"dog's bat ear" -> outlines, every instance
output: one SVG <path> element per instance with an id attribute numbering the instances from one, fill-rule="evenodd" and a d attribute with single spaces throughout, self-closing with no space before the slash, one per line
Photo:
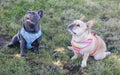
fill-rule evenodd
<path id="1" fill-rule="evenodd" d="M 79 19 L 82 21 L 85 17 L 86 16 L 83 16 Z"/>
<path id="2" fill-rule="evenodd" d="M 95 21 L 94 19 L 92 20 L 90 20 L 86 23 L 88 28 L 90 28 L 94 25 Z"/>
<path id="3" fill-rule="evenodd" d="M 44 10 L 42 9 L 41 8 L 38 12 L 39 16 L 42 18 L 44 14 Z"/>

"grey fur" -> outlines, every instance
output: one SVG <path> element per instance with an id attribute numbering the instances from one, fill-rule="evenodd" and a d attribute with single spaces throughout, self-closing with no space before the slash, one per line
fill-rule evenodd
<path id="1" fill-rule="evenodd" d="M 29 10 L 29 12 L 28 10 L 24 17 L 23 22 L 23 27 L 21 28 L 24 28 L 26 32 L 31 33 L 33 34 L 39 32 L 37 31 L 41 30 L 41 28 L 39 22 L 42 17 L 43 17 L 43 10 L 40 10 L 36 12 L 36 11 Z M 8 45 L 8 47 L 12 47 L 18 44 L 20 45 L 20 55 L 23 56 L 25 55 L 25 49 L 26 41 L 20 33 L 19 32 L 14 36 L 13 37 L 11 41 Z M 39 47 L 41 39 L 41 36 L 35 40 L 32 44 L 33 48 L 35 53 L 39 53 Z"/>

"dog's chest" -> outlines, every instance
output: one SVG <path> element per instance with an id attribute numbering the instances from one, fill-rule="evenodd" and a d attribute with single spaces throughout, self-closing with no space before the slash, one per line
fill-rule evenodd
<path id="1" fill-rule="evenodd" d="M 32 49 L 32 45 L 31 44 L 42 35 L 41 29 L 39 32 L 32 34 L 34 33 L 30 33 L 26 32 L 24 28 L 22 28 L 20 32 L 20 33 L 23 37 L 25 40 L 27 44 L 26 43 L 26 48 L 30 49 L 31 47 Z"/>

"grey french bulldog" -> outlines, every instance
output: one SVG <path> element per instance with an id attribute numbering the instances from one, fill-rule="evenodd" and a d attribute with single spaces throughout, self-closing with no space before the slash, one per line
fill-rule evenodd
<path id="1" fill-rule="evenodd" d="M 28 49 L 32 49 L 32 47 L 35 53 L 39 53 L 39 47 L 41 39 L 42 32 L 41 31 L 41 27 L 39 23 L 40 20 L 43 16 L 44 12 L 41 8 L 39 11 L 33 11 L 31 10 L 27 11 L 27 12 L 24 17 L 23 22 L 23 26 L 19 32 L 14 36 L 13 37 L 11 41 L 8 45 L 8 47 L 12 47 L 18 44 L 20 45 L 20 54 L 21 56 L 25 56 L 25 49 L 27 48 Z"/>

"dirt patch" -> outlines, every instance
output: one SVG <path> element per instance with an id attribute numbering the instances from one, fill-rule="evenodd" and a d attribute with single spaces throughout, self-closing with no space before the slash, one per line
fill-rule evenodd
<path id="1" fill-rule="evenodd" d="M 1 48 L 6 44 L 7 44 L 10 39 L 11 38 L 7 35 L 0 35 L 0 48 Z"/>
<path id="2" fill-rule="evenodd" d="M 81 65 L 74 65 L 70 63 L 66 63 L 68 64 L 64 64 L 63 69 L 67 69 L 69 72 L 68 71 L 67 75 L 80 75 L 78 74 L 83 75 L 87 70 L 87 68 L 83 68 L 79 66 Z"/>

